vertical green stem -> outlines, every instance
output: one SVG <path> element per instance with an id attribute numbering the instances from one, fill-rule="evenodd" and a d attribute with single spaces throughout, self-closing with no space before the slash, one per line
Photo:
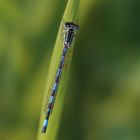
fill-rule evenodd
<path id="1" fill-rule="evenodd" d="M 71 54 L 67 60 L 67 62 L 66 62 L 68 66 L 67 68 L 63 70 L 63 72 L 59 87 L 57 94 L 55 105 L 52 113 L 49 120 L 49 123 L 46 134 L 41 134 L 42 125 L 45 115 L 43 111 L 45 103 L 48 93 L 50 87 L 54 78 L 58 66 L 62 51 L 63 43 L 61 37 L 61 32 L 62 24 L 60 24 L 60 26 L 56 41 L 54 48 L 53 54 L 52 56 L 48 74 L 47 77 L 46 87 L 44 96 L 40 120 L 39 125 L 37 140 L 55 140 L 57 139 L 57 135 L 59 131 L 59 126 L 61 118 L 61 116 L 63 108 L 63 102 L 65 94 L 66 84 L 67 86 L 68 75 L 70 67 L 71 57 L 72 57 L 72 53 Z M 73 22 L 77 22 L 79 18 L 79 0 L 68 0 L 68 2 L 65 10 L 64 15 L 62 19 L 65 21 Z M 70 48 L 73 50 L 73 46 Z"/>

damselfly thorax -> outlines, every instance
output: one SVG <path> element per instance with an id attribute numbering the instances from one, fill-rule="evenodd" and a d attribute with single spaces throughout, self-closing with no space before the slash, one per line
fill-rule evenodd
<path id="1" fill-rule="evenodd" d="M 54 80 L 49 91 L 48 90 L 49 99 L 47 103 L 46 105 L 45 103 L 45 110 L 44 108 L 45 114 L 45 118 L 43 123 L 42 132 L 43 133 L 45 133 L 48 125 L 49 117 L 50 119 L 50 114 L 51 114 L 55 103 L 56 97 L 60 82 L 62 73 L 63 72 L 64 64 L 66 59 L 67 53 L 68 55 L 68 50 L 71 45 L 76 34 L 76 32 L 79 28 L 79 26 L 72 22 L 65 22 L 63 26 L 63 31 L 64 29 L 63 36 L 63 49 L 59 63 L 57 70 L 55 74 Z M 47 99 L 46 100 L 47 102 Z"/>
<path id="2" fill-rule="evenodd" d="M 65 44 L 69 46 L 70 46 L 73 41 L 74 36 L 75 38 L 76 32 L 79 28 L 79 25 L 76 24 L 72 22 L 65 22 L 64 25 L 64 41 L 63 39 L 64 43 Z"/>

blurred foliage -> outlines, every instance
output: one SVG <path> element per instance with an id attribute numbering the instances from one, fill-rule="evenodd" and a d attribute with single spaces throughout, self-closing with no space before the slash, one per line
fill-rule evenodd
<path id="1" fill-rule="evenodd" d="M 63 110 L 57 139 L 60 140 L 120 140 L 140 140 L 140 135 L 140 75 L 140 21 L 139 17 L 140 11 L 139 7 L 140 3 L 138 0 L 124 0 L 110 1 L 112 0 L 101 1 L 81 0 L 80 19 L 80 30 L 77 36 L 76 41 L 68 87 L 65 97 Z M 67 1 L 63 0 L 52 1 L 48 0 L 1 0 L 0 3 L 0 140 L 31 140 L 36 139 L 40 113 L 47 73 L 53 48 L 59 27 Z"/>

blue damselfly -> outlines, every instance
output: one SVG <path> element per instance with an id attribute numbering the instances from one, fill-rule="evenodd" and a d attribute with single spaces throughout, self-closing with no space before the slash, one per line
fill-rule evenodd
<path id="1" fill-rule="evenodd" d="M 76 34 L 76 32 L 79 28 L 79 25 L 76 24 L 72 22 L 64 22 L 63 27 L 64 31 L 63 38 L 63 50 L 61 56 L 60 61 L 55 77 L 55 79 L 51 87 L 49 92 L 50 92 L 49 102 L 48 103 L 46 107 L 45 105 L 45 118 L 43 123 L 42 132 L 43 133 L 45 133 L 48 125 L 49 118 L 53 108 L 55 101 L 55 99 L 59 85 L 63 69 L 63 68 L 67 54 L 68 50 L 71 45 Z"/>

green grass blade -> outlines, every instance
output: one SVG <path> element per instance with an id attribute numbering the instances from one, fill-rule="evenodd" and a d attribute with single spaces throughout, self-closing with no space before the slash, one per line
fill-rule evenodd
<path id="1" fill-rule="evenodd" d="M 60 26 L 56 41 L 54 48 L 52 57 L 49 69 L 49 71 L 47 76 L 47 80 L 43 104 L 42 108 L 41 115 L 38 132 L 37 140 L 55 140 L 57 139 L 57 135 L 59 128 L 60 121 L 63 107 L 63 102 L 65 94 L 66 85 L 67 83 L 70 66 L 71 59 L 72 57 L 72 53 L 71 53 L 66 61 L 67 65 L 67 68 L 64 68 L 60 83 L 55 104 L 52 115 L 50 116 L 49 123 L 46 134 L 41 134 L 42 124 L 45 116 L 43 111 L 44 107 L 45 101 L 47 97 L 48 92 L 56 73 L 61 55 L 63 47 L 62 48 L 63 44 L 61 37 L 61 30 L 62 26 L 60 23 Z M 64 15 L 62 19 L 65 21 L 70 21 L 77 22 L 79 17 L 79 0 L 68 0 L 68 2 L 65 10 Z M 73 47 L 71 47 L 71 52 L 73 52 Z"/>

